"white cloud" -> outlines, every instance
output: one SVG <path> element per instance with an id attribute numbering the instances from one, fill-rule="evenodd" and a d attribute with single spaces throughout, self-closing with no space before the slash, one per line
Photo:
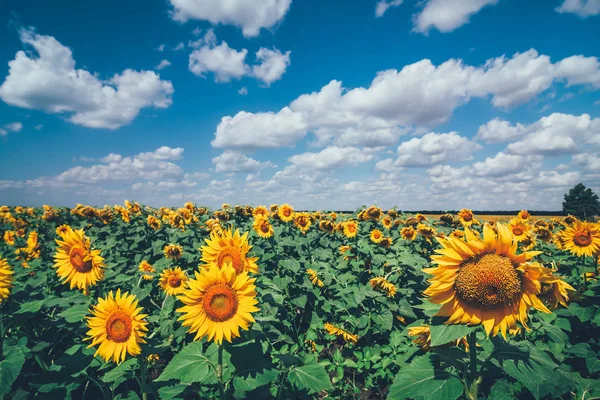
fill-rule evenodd
<path id="1" fill-rule="evenodd" d="M 267 87 L 282 77 L 290 63 L 290 51 L 283 53 L 277 49 L 260 48 L 256 53 L 257 64 L 251 66 L 246 63 L 247 49 L 236 50 L 229 47 L 229 45 L 223 40 L 220 45 L 216 45 L 217 41 L 214 31 L 210 28 L 203 38 L 188 44 L 194 49 L 189 57 L 189 70 L 197 76 L 205 77 L 206 72 L 214 73 L 216 82 L 228 82 L 234 79 L 240 79 L 245 76 L 253 77 L 263 81 Z"/>
<path id="2" fill-rule="evenodd" d="M 286 107 L 276 113 L 250 113 L 243 111 L 239 112 L 233 117 L 228 116 L 222 118 L 215 132 L 215 139 L 211 142 L 212 146 L 219 148 L 267 148 L 292 146 L 298 140 L 306 135 L 307 125 L 302 115 Z"/>
<path id="3" fill-rule="evenodd" d="M 521 141 L 510 143 L 507 147 L 507 152 L 514 154 L 527 155 L 535 155 L 556 156 L 579 153 L 588 147 L 600 145 L 600 118 L 591 119 L 588 114 L 583 114 L 579 116 L 559 113 L 554 113 L 532 124 L 520 127 L 526 134 Z"/>
<path id="4" fill-rule="evenodd" d="M 244 155 L 238 152 L 227 150 L 220 155 L 212 159 L 212 162 L 216 165 L 215 172 L 220 173 L 239 173 L 237 172 L 255 173 L 265 168 L 275 167 L 275 165 L 269 161 L 265 162 L 260 162 Z"/>
<path id="5" fill-rule="evenodd" d="M 256 58 L 259 64 L 253 66 L 252 69 L 253 76 L 263 81 L 268 86 L 273 82 L 279 80 L 285 72 L 290 63 L 290 57 L 291 51 L 289 51 L 282 53 L 277 49 L 272 50 L 265 48 L 261 48 L 256 53 Z"/>
<path id="6" fill-rule="evenodd" d="M 556 11 L 560 13 L 573 13 L 583 18 L 600 14 L 600 0 L 565 0 L 560 6 L 556 8 Z"/>
<path id="7" fill-rule="evenodd" d="M 24 44 L 32 46 L 38 57 L 30 56 L 24 51 L 18 51 L 14 60 L 9 62 L 9 74 L 0 87 L 0 98 L 8 104 L 29 109 L 36 109 L 51 113 L 70 113 L 70 122 L 88 127 L 115 129 L 132 122 L 143 107 L 165 108 L 171 105 L 173 89 L 171 82 L 162 80 L 154 71 L 136 71 L 128 69 L 103 82 L 96 75 L 82 69 L 76 69 L 71 50 L 60 43 L 53 37 L 40 35 L 29 29 L 20 31 L 20 39 Z"/>
<path id="8" fill-rule="evenodd" d="M 398 149 L 398 157 L 395 163 L 396 166 L 405 167 L 426 167 L 450 161 L 464 161 L 472 158 L 472 154 L 481 148 L 481 146 L 465 137 L 460 136 L 457 132 L 443 133 L 435 133 L 431 132 L 419 138 L 414 138 L 408 141 L 401 143 Z"/>
<path id="9" fill-rule="evenodd" d="M 471 16 L 477 13 L 484 7 L 488 5 L 494 5 L 498 3 L 498 0 L 428 0 L 421 12 L 413 16 L 414 31 L 427 34 L 432 27 L 442 32 L 450 32 L 468 23 Z"/>
<path id="10" fill-rule="evenodd" d="M 482 67 L 467 66 L 460 60 L 451 59 L 436 67 L 430 60 L 422 60 L 398 70 L 388 70 L 379 72 L 368 87 L 345 89 L 340 81 L 333 80 L 318 91 L 301 95 L 290 103 L 289 109 L 301 117 L 304 127 L 315 134 L 318 146 L 336 145 L 342 147 L 372 147 L 394 145 L 400 136 L 416 128 L 423 131 L 448 121 L 456 108 L 470 101 L 472 97 L 487 98 L 491 96 L 491 103 L 497 107 L 513 107 L 528 101 L 549 88 L 555 80 L 566 80 L 568 84 L 595 84 L 594 57 L 577 59 L 569 58 L 569 62 L 552 64 L 548 56 L 540 55 L 533 49 L 523 53 L 517 53 L 509 58 L 504 56 L 489 60 Z M 491 142 L 511 139 L 520 135 L 518 126 L 510 132 L 497 133 L 508 124 L 499 120 L 481 129 L 480 137 Z M 585 67 L 586 74 L 579 73 L 566 66 L 579 60 Z M 263 135 L 258 132 L 256 141 L 262 140 Z M 251 115 L 270 115 L 268 112 Z M 286 139 L 285 145 L 291 145 Z"/>
<path id="11" fill-rule="evenodd" d="M 241 27 L 244 37 L 254 37 L 259 35 L 261 28 L 269 29 L 274 27 L 282 21 L 290 6 L 292 0 L 255 0 L 251 1 L 243 0 L 169 0 L 173 7 L 172 18 L 181 22 L 185 22 L 191 19 L 198 20 L 205 20 L 215 24 L 229 24 Z"/>
<path id="12" fill-rule="evenodd" d="M 485 177 L 496 177 L 500 178 L 512 174 L 522 172 L 534 166 L 539 166 L 540 157 L 524 156 L 507 154 L 500 152 L 493 157 L 488 157 L 482 162 L 477 162 L 472 165 L 474 175 Z"/>
<path id="13" fill-rule="evenodd" d="M 165 46 L 166 45 L 162 44 L 158 46 L 156 50 L 160 52 L 163 52 L 165 48 Z"/>
<path id="14" fill-rule="evenodd" d="M 482 140 L 488 143 L 498 143 L 508 141 L 525 135 L 527 127 L 519 123 L 513 126 L 510 122 L 499 118 L 496 118 L 479 127 L 476 139 Z"/>
<path id="15" fill-rule="evenodd" d="M 239 94 L 244 96 L 248 94 L 248 91 L 246 87 L 243 87 L 238 90 L 238 92 Z"/>
<path id="16" fill-rule="evenodd" d="M 159 71 L 171 65 L 171 61 L 170 63 L 167 59 L 162 59 L 159 64 L 154 68 L 158 70 L 160 70 Z"/>
<path id="17" fill-rule="evenodd" d="M 40 130 L 43 128 L 43 125 L 41 124 L 37 125 L 34 127 L 34 129 L 39 131 Z"/>
<path id="18" fill-rule="evenodd" d="M 294 155 L 287 160 L 295 165 L 303 168 L 312 169 L 328 170 L 337 167 L 350 165 L 355 166 L 373 159 L 373 155 L 362 149 L 351 147 L 344 147 L 330 146 L 317 153 L 310 152 Z"/>
<path id="19" fill-rule="evenodd" d="M 382 17 L 389 8 L 397 7 L 401 5 L 403 2 L 403 0 L 392 0 L 388 1 L 384 0 L 380 0 L 376 5 L 375 14 L 377 18 L 378 18 Z"/>
<path id="20" fill-rule="evenodd" d="M 580 181 L 580 176 L 579 172 L 566 172 L 562 174 L 558 172 L 554 171 L 541 171 L 537 177 L 529 183 L 535 187 L 567 187 L 572 186 L 576 184 Z"/>
<path id="21" fill-rule="evenodd" d="M 176 45 L 173 49 L 175 51 L 179 51 L 184 49 L 185 47 L 184 43 L 180 42 L 180 43 Z"/>
<path id="22" fill-rule="evenodd" d="M 195 36 L 199 36 L 201 34 L 202 30 L 198 27 L 196 27 L 191 33 Z"/>
<path id="23" fill-rule="evenodd" d="M 8 131 L 14 132 L 18 132 L 22 130 L 23 126 L 24 125 L 20 122 L 14 122 L 12 123 L 11 123 L 4 125 L 4 128 Z"/>
<path id="24" fill-rule="evenodd" d="M 566 79 L 567 83 L 567 87 L 579 84 L 590 84 L 597 88 L 600 88 L 600 62 L 597 57 L 585 57 L 581 55 L 577 55 L 566 58 L 555 64 L 555 77 L 559 79 Z"/>

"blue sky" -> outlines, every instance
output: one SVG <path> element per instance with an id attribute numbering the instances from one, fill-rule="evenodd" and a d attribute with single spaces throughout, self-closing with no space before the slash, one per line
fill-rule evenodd
<path id="1" fill-rule="evenodd" d="M 31 205 L 117 204 L 128 198 L 155 206 L 178 206 L 187 200 L 215 207 L 222 203 L 265 204 L 286 202 L 303 209 L 353 209 L 365 203 L 404 209 L 560 209 L 563 192 L 580 181 L 600 192 L 600 0 L 425 0 L 358 0 L 346 2 L 327 0 L 230 0 L 227 8 L 221 0 L 105 1 L 101 5 L 73 1 L 5 0 L 0 9 L 0 204 Z"/>

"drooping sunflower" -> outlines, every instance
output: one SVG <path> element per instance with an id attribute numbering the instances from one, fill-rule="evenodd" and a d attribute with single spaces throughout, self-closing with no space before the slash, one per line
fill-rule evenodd
<path id="1" fill-rule="evenodd" d="M 465 227 L 469 227 L 475 223 L 475 220 L 473 212 L 469 209 L 461 209 L 458 213 L 457 215 L 460 223 Z"/>
<path id="2" fill-rule="evenodd" d="M 57 239 L 56 242 L 59 246 L 54 256 L 55 263 L 52 267 L 57 268 L 57 274 L 64 284 L 70 283 L 70 289 L 77 288 L 81 290 L 87 291 L 89 287 L 96 284 L 103 276 L 104 260 L 100 250 L 91 250 L 91 240 L 85 236 L 83 229 L 78 230 L 70 230 L 61 237 L 62 240 Z"/>
<path id="3" fill-rule="evenodd" d="M 307 269 L 306 272 L 309 276 L 309 278 L 312 284 L 319 287 L 323 287 L 324 286 L 323 282 L 319 279 L 318 274 L 317 272 L 312 269 Z"/>
<path id="4" fill-rule="evenodd" d="M 373 229 L 370 234 L 370 238 L 372 242 L 376 243 L 380 243 L 383 238 L 383 234 L 380 230 L 376 229 Z"/>
<path id="5" fill-rule="evenodd" d="M 393 243 L 393 242 L 391 237 L 383 237 L 379 243 L 380 246 L 387 249 L 391 247 Z"/>
<path id="6" fill-rule="evenodd" d="M 343 223 L 343 234 L 348 238 L 352 238 L 356 236 L 358 232 L 358 222 L 350 220 Z"/>
<path id="7" fill-rule="evenodd" d="M 256 304 L 255 278 L 250 278 L 246 272 L 237 274 L 231 264 L 227 264 L 220 268 L 213 264 L 207 269 L 203 269 L 195 273 L 195 279 L 188 280 L 189 288 L 177 297 L 186 305 L 176 310 L 183 314 L 179 319 L 183 321 L 183 326 L 187 326 L 190 333 L 196 333 L 194 340 L 199 340 L 206 335 L 208 341 L 214 341 L 220 345 L 224 339 L 231 343 L 231 338 L 240 337 L 240 328 L 246 331 L 254 320 L 252 313 L 259 311 Z"/>
<path id="8" fill-rule="evenodd" d="M 388 298 L 389 297 L 394 297 L 396 293 L 396 289 L 395 285 L 387 280 L 386 278 L 382 277 L 373 277 L 375 278 L 371 278 L 369 282 L 371 286 L 375 289 L 379 289 L 386 293 Z"/>
<path id="9" fill-rule="evenodd" d="M 408 217 L 404 223 L 406 226 L 410 226 L 415 227 L 419 224 L 419 220 L 415 217 Z"/>
<path id="10" fill-rule="evenodd" d="M 7 245 L 13 246 L 15 243 L 15 232 L 13 231 L 8 230 L 4 232 L 3 239 Z"/>
<path id="11" fill-rule="evenodd" d="M 530 213 L 526 210 L 522 210 L 518 213 L 517 217 L 521 219 L 526 221 L 530 219 L 531 217 Z"/>
<path id="12" fill-rule="evenodd" d="M 535 246 L 536 242 L 536 238 L 533 232 L 529 231 L 526 235 L 519 243 L 523 251 L 528 251 L 532 250 Z"/>
<path id="13" fill-rule="evenodd" d="M 346 261 L 350 260 L 352 257 L 352 255 L 345 255 L 347 251 L 351 251 L 352 249 L 352 247 L 347 245 L 343 245 L 339 247 L 339 251 L 343 256 Z"/>
<path id="14" fill-rule="evenodd" d="M 568 215 L 568 216 L 564 218 L 562 222 L 565 224 L 570 226 L 571 225 L 575 223 L 575 222 L 579 222 L 579 220 L 577 217 L 570 215 Z"/>
<path id="15" fill-rule="evenodd" d="M 541 278 L 541 288 L 539 298 L 553 310 L 557 308 L 559 304 L 565 307 L 568 307 L 569 296 L 567 290 L 572 291 L 576 291 L 571 285 L 564 281 L 563 281 L 561 277 L 554 275 L 554 270 L 548 269 L 545 274 Z"/>
<path id="16" fill-rule="evenodd" d="M 183 255 L 183 248 L 181 245 L 169 244 L 168 245 L 164 247 L 163 251 L 166 258 L 177 260 Z"/>
<path id="17" fill-rule="evenodd" d="M 36 250 L 38 246 L 38 242 L 39 236 L 37 232 L 32 230 L 29 234 L 26 242 L 28 251 L 31 252 Z"/>
<path id="18" fill-rule="evenodd" d="M 374 206 L 370 206 L 372 207 L 367 208 L 365 212 L 365 217 L 374 221 L 378 221 L 382 214 L 382 210 L 378 207 Z"/>
<path id="19" fill-rule="evenodd" d="M 187 287 L 188 278 L 184 271 L 179 267 L 166 269 L 162 272 L 159 281 L 159 283 L 166 295 L 175 296 L 180 294 L 184 292 Z"/>
<path id="20" fill-rule="evenodd" d="M 7 299 L 10 293 L 10 289 L 12 288 L 13 273 L 14 273 L 10 266 L 6 260 L 0 257 L 0 305 Z"/>
<path id="21" fill-rule="evenodd" d="M 152 275 L 155 271 L 154 267 L 148 262 L 148 261 L 145 260 L 141 261 L 138 267 L 138 270 L 143 273 L 142 278 L 145 280 L 152 280 L 154 276 Z"/>
<path id="22" fill-rule="evenodd" d="M 450 214 L 443 214 L 439 216 L 439 221 L 444 224 L 449 225 L 455 224 L 454 223 L 454 217 Z"/>
<path id="23" fill-rule="evenodd" d="M 421 223 L 428 220 L 426 216 L 420 213 L 417 213 L 415 216 L 419 223 Z"/>
<path id="24" fill-rule="evenodd" d="M 131 356 L 135 356 L 141 353 L 140 343 L 146 343 L 143 338 L 147 329 L 146 314 L 142 314 L 143 308 L 138 306 L 138 302 L 134 294 L 123 293 L 118 289 L 115 296 L 111 290 L 107 297 L 98 299 L 98 304 L 93 306 L 91 312 L 92 316 L 87 318 L 89 330 L 85 339 L 92 341 L 88 348 L 99 345 L 94 356 L 99 355 L 106 361 L 112 360 L 118 364 L 124 361 L 127 353 Z"/>
<path id="25" fill-rule="evenodd" d="M 545 242 L 551 242 L 553 238 L 553 234 L 551 230 L 546 227 L 536 227 L 535 230 L 536 235 L 537 233 L 537 238 Z"/>
<path id="26" fill-rule="evenodd" d="M 579 221 L 575 221 L 571 226 L 568 226 L 558 234 L 562 239 L 565 249 L 578 256 L 592 256 L 600 252 L 600 225 L 592 223 Z"/>
<path id="27" fill-rule="evenodd" d="M 511 230 L 512 234 L 519 242 L 525 240 L 531 229 L 530 225 L 522 219 L 518 218 L 514 218 L 509 221 L 508 228 Z"/>
<path id="28" fill-rule="evenodd" d="M 269 238 L 273 236 L 274 232 L 273 228 L 269 221 L 267 216 L 261 214 L 257 214 L 253 222 L 253 228 L 259 237 L 264 238 Z"/>
<path id="29" fill-rule="evenodd" d="M 294 211 L 292 207 L 288 204 L 287 203 L 278 207 L 277 214 L 280 219 L 284 222 L 289 222 L 293 220 L 294 216 Z"/>
<path id="30" fill-rule="evenodd" d="M 325 232 L 330 234 L 334 232 L 335 228 L 335 225 L 333 221 L 322 219 L 319 223 L 319 229 Z"/>
<path id="31" fill-rule="evenodd" d="M 417 233 L 411 226 L 406 226 L 408 227 L 403 227 L 400 232 L 401 235 L 404 240 L 411 240 L 409 241 L 415 240 Z"/>
<path id="32" fill-rule="evenodd" d="M 299 228 L 302 233 L 305 234 L 309 229 L 312 223 L 309 214 L 305 213 L 295 213 L 293 218 L 294 222 L 294 225 Z"/>
<path id="33" fill-rule="evenodd" d="M 154 230 L 158 230 L 161 226 L 162 223 L 161 222 L 158 218 L 152 215 L 148 215 L 147 220 L 147 224 Z"/>
<path id="34" fill-rule="evenodd" d="M 332 324 L 328 323 L 324 323 L 324 329 L 326 330 L 328 334 L 336 336 L 341 337 L 345 340 L 344 341 L 356 344 L 358 340 L 358 335 L 354 334 L 352 334 L 349 332 Z"/>
<path id="35" fill-rule="evenodd" d="M 540 265 L 526 262 L 541 252 L 526 252 L 516 255 L 518 243 L 510 231 L 504 224 L 497 223 L 497 234 L 485 223 L 483 230 L 483 239 L 476 237 L 469 229 L 465 228 L 466 241 L 451 236 L 445 239 L 437 238 L 442 246 L 432 258 L 432 262 L 439 266 L 423 270 L 435 277 L 429 280 L 431 286 L 424 291 L 432 303 L 443 305 L 436 315 L 449 317 L 446 323 L 475 325 L 482 324 L 488 334 L 496 335 L 500 331 L 505 338 L 507 330 L 516 328 L 518 320 L 527 330 L 527 312 L 531 306 L 543 312 L 550 312 L 537 296 L 540 290 L 540 278 L 549 270 Z"/>
<path id="36" fill-rule="evenodd" d="M 436 229 L 430 226 L 423 224 L 419 224 L 417 227 L 417 233 L 427 239 L 427 241 L 431 242 L 431 238 L 433 238 L 436 234 L 437 233 Z"/>
<path id="37" fill-rule="evenodd" d="M 241 236 L 238 230 L 234 232 L 230 229 L 224 231 L 220 234 L 213 232 L 208 239 L 205 239 L 206 245 L 201 248 L 202 256 L 201 260 L 207 264 L 214 264 L 221 268 L 227 264 L 231 264 L 236 272 L 239 273 L 246 271 L 254 273 L 258 273 L 258 266 L 256 263 L 259 257 L 248 257 L 248 253 L 252 247 L 248 242 L 248 232 Z"/>

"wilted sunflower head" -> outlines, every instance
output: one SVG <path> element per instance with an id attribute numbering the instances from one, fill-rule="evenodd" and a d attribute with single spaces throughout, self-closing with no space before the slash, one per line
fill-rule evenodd
<path id="1" fill-rule="evenodd" d="M 379 243 L 380 246 L 387 249 L 388 248 L 393 244 L 392 238 L 390 237 L 383 237 Z"/>
<path id="2" fill-rule="evenodd" d="M 424 221 L 427 221 L 427 217 L 424 215 L 420 213 L 419 213 L 415 215 L 415 217 L 418 221 L 420 223 Z"/>
<path id="3" fill-rule="evenodd" d="M 335 225 L 332 221 L 323 219 L 319 223 L 319 229 L 328 233 L 333 233 L 333 232 L 335 229 Z"/>
<path id="4" fill-rule="evenodd" d="M 580 220 L 577 219 L 577 218 L 571 215 L 567 215 L 563 220 L 564 224 L 569 225 L 571 225 Z"/>
<path id="5" fill-rule="evenodd" d="M 540 219 L 541 220 L 537 220 L 534 224 L 534 227 L 538 228 L 540 227 L 544 228 L 548 228 L 549 227 L 549 223 L 547 221 Z"/>
<path id="6" fill-rule="evenodd" d="M 415 227 L 419 224 L 419 220 L 415 217 L 408 217 L 404 223 L 407 226 L 411 226 Z"/>
<path id="7" fill-rule="evenodd" d="M 433 227 L 423 224 L 419 224 L 417 227 L 417 233 L 422 236 L 429 239 L 435 236 L 435 235 L 437 231 Z"/>
<path id="8" fill-rule="evenodd" d="M 398 217 L 399 214 L 397 210 L 393 209 L 391 209 L 387 211 L 387 214 L 392 220 Z"/>
<path id="9" fill-rule="evenodd" d="M 443 224 L 452 225 L 454 222 L 454 217 L 450 214 L 441 214 L 439 218 L 440 222 L 445 223 Z"/>
<path id="10" fill-rule="evenodd" d="M 180 245 L 172 244 L 168 244 L 168 245 L 164 247 L 163 251 L 166 258 L 177 260 L 183 255 L 183 247 Z"/>
<path id="11" fill-rule="evenodd" d="M 378 207 L 374 206 L 370 206 L 366 211 L 366 216 L 370 219 L 376 221 L 380 218 L 382 214 L 382 210 Z"/>
<path id="12" fill-rule="evenodd" d="M 553 239 L 553 234 L 551 230 L 546 227 L 541 227 L 541 226 L 535 228 L 535 232 L 537 235 L 538 239 L 539 239 L 545 242 L 549 242 Z"/>

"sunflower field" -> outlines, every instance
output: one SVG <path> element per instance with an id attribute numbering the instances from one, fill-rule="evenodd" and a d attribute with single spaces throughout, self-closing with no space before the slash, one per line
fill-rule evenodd
<path id="1" fill-rule="evenodd" d="M 600 279 L 599 275 L 600 225 L 570 217 L 533 219 L 526 210 L 505 221 L 486 221 L 467 210 L 435 217 L 365 206 L 353 213 L 295 211 L 289 204 L 256 207 L 224 205 L 217 211 L 187 203 L 180 209 L 146 207 L 127 201 L 124 206 L 57 208 L 0 207 L 0 397 L 11 399 L 408 399 L 446 400 L 463 399 L 591 399 L 600 397 Z"/>

